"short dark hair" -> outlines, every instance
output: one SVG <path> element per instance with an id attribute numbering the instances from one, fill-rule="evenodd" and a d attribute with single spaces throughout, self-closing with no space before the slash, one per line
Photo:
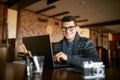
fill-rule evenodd
<path id="1" fill-rule="evenodd" d="M 61 21 L 62 21 L 62 25 L 64 21 L 65 22 L 74 21 L 75 27 L 77 24 L 75 18 L 76 17 L 70 16 L 64 16 Z"/>

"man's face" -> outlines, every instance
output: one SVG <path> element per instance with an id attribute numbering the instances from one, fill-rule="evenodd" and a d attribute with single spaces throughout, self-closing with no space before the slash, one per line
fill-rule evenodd
<path id="1" fill-rule="evenodd" d="M 61 28 L 63 32 L 63 34 L 66 38 L 68 41 L 73 41 L 76 33 L 76 26 L 74 22 L 75 21 L 70 21 L 68 22 L 63 22 L 62 28 Z"/>

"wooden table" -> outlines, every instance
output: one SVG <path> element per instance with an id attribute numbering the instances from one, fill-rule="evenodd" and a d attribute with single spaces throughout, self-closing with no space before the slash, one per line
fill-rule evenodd
<path id="1" fill-rule="evenodd" d="M 35 75 L 32 77 L 28 77 L 26 74 L 25 64 L 20 63 L 22 64 L 20 64 L 16 63 L 18 64 L 14 63 L 7 63 L 6 66 L 5 70 L 5 74 L 4 77 L 5 75 L 5 80 L 84 80 L 80 73 L 76 73 L 76 72 L 69 71 L 66 69 L 53 69 L 55 70 L 49 69 L 44 69 L 43 73 L 40 77 L 40 75 Z M 120 68 L 107 68 L 109 69 L 105 69 L 105 78 L 103 79 L 90 79 L 93 80 L 119 80 L 120 76 Z M 2 80 L 4 79 L 0 79 L 1 80 Z M 1 78 L 1 74 L 0 77 Z"/>

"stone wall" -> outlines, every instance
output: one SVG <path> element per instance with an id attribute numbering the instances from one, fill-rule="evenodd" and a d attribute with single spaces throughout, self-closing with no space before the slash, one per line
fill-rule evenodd
<path id="1" fill-rule="evenodd" d="M 60 31 L 60 26 L 61 24 L 59 20 L 47 17 L 43 15 L 38 14 L 25 10 L 20 10 L 18 19 L 17 35 L 16 36 L 16 52 L 21 52 L 22 51 L 20 47 L 22 43 L 22 37 L 26 37 L 33 36 L 43 35 L 50 34 L 51 36 L 51 40 L 52 42 L 56 42 L 62 39 L 63 37 L 61 29 Z M 16 54 L 17 57 L 17 53 Z"/>

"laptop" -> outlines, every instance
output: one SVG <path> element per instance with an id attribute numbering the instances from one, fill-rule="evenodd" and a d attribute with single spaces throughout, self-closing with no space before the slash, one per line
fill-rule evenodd
<path id="1" fill-rule="evenodd" d="M 54 62 L 53 57 L 53 51 L 51 41 L 49 33 L 48 35 L 33 36 L 29 37 L 23 37 L 22 40 L 24 45 L 26 46 L 27 50 L 31 50 L 30 51 L 34 49 L 35 54 L 38 56 L 45 56 L 44 64 L 44 68 L 49 68 L 53 69 L 62 68 L 68 67 L 68 64 L 64 63 L 58 63 Z"/>

